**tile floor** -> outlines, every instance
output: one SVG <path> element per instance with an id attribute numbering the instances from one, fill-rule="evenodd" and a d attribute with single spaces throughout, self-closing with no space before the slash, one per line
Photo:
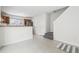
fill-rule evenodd
<path id="1" fill-rule="evenodd" d="M 58 43 L 58 42 L 54 40 L 50 40 L 42 37 L 43 36 L 37 36 L 39 35 L 35 36 L 34 35 L 34 39 L 32 39 L 24 41 L 17 43 L 5 46 L 1 48 L 0 49 L 0 53 L 64 53 L 64 51 L 62 51 L 56 48 L 56 46 Z"/>

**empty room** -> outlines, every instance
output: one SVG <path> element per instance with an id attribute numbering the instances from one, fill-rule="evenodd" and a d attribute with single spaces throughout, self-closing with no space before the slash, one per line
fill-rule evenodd
<path id="1" fill-rule="evenodd" d="M 79 7 L 77 6 L 0 6 L 0 53 L 79 53 L 79 25 L 78 27 L 79 23 Z"/>

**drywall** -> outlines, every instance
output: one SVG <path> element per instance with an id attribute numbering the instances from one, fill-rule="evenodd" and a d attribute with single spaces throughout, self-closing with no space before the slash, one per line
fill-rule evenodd
<path id="1" fill-rule="evenodd" d="M 5 39 L 3 38 L 5 38 L 4 33 L 5 35 L 4 31 L 5 32 L 3 28 L 0 27 L 0 46 L 1 48 L 4 43 Z"/>
<path id="2" fill-rule="evenodd" d="M 79 46 L 79 7 L 69 7 L 55 22 L 54 20 L 54 40 L 62 41 L 63 42 L 73 45 Z"/>
<path id="3" fill-rule="evenodd" d="M 33 30 L 32 32 L 32 27 L 0 27 L 0 39 L 4 40 L 2 41 L 2 45 L 12 44 L 15 43 L 26 40 L 33 39 L 33 32 L 32 34 Z"/>
<path id="4" fill-rule="evenodd" d="M 4 35 L 2 35 L 4 30 L 2 29 L 0 29 L 0 38 L 3 38 L 1 39 L 0 40 L 0 48 L 2 46 L 4 38 Z M 0 22 L 1 20 L 1 5 L 0 7 Z M 3 39 L 3 40 L 2 41 L 2 39 Z"/>
<path id="5" fill-rule="evenodd" d="M 53 22 L 64 12 L 67 8 L 68 7 L 63 7 L 65 8 L 62 8 L 57 11 L 50 12 L 50 32 L 53 32 L 53 24 L 54 26 Z"/>
<path id="6" fill-rule="evenodd" d="M 51 20 L 50 22 L 51 16 L 51 14 L 50 13 L 46 13 L 46 33 L 51 31 L 49 30 L 51 29 L 50 26 Z"/>
<path id="7" fill-rule="evenodd" d="M 33 18 L 34 28 L 35 33 L 38 35 L 44 35 L 46 32 L 46 14 L 42 14 L 42 15 L 37 16 Z"/>
<path id="8" fill-rule="evenodd" d="M 1 20 L 1 5 L 0 7 L 0 22 Z"/>
<path id="9" fill-rule="evenodd" d="M 61 9 L 61 10 L 54 13 L 54 12 L 47 13 L 37 16 L 33 18 L 34 28 L 35 33 L 39 35 L 43 35 L 48 32 L 53 32 L 53 23 L 55 19 L 56 21 L 56 18 L 60 15 L 61 15 L 62 12 L 64 12 L 65 8 Z"/>

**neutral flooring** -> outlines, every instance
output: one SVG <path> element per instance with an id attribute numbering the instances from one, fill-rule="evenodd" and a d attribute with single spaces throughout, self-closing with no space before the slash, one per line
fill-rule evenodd
<path id="1" fill-rule="evenodd" d="M 64 51 L 61 51 L 60 49 L 56 49 L 58 48 L 56 47 L 58 43 L 58 42 L 54 40 L 50 40 L 45 38 L 41 36 L 36 35 L 38 36 L 36 36 L 35 34 L 34 39 L 27 40 L 17 43 L 5 46 L 1 48 L 0 49 L 0 53 L 64 53 Z"/>

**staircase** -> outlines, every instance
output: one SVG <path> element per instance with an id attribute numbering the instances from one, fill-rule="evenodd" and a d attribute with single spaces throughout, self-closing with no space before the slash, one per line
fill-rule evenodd
<path id="1" fill-rule="evenodd" d="M 53 32 L 49 32 L 45 33 L 44 37 L 49 39 L 53 40 Z"/>
<path id="2" fill-rule="evenodd" d="M 64 43 L 60 43 L 57 45 L 57 49 L 58 48 L 68 53 L 79 53 L 79 47 L 74 46 Z"/>

